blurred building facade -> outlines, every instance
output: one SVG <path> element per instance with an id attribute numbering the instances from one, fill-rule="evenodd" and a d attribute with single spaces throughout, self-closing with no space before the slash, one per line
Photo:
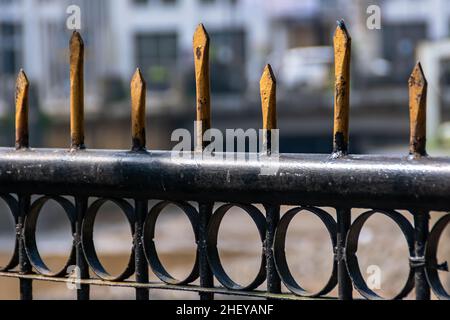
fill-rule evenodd
<path id="1" fill-rule="evenodd" d="M 41 109 L 48 114 L 67 114 L 69 89 L 68 42 L 71 31 L 66 29 L 67 7 L 72 4 L 80 5 L 82 21 L 81 31 L 86 44 L 86 111 L 97 111 L 118 101 L 126 101 L 129 80 L 135 68 L 140 66 L 148 83 L 149 99 L 154 107 L 165 104 L 182 105 L 185 97 L 194 95 L 193 71 L 192 36 L 198 23 L 203 21 L 211 37 L 211 64 L 212 90 L 216 95 L 236 97 L 229 105 L 236 106 L 245 105 L 248 94 L 255 96 L 262 68 L 268 62 L 274 66 L 281 87 L 292 84 L 294 94 L 303 91 L 314 78 L 325 83 L 324 74 L 332 78 L 332 38 L 336 20 L 342 17 L 346 19 L 353 39 L 353 68 L 355 89 L 367 90 L 375 85 L 404 86 L 415 61 L 417 45 L 424 40 L 435 41 L 448 38 L 450 30 L 450 7 L 447 0 L 302 0 L 112 0 L 0 0 L 0 115 L 12 109 L 14 79 L 20 67 L 24 67 L 31 81 Z M 375 3 L 381 7 L 381 30 L 367 29 L 368 6 Z"/>
<path id="2" fill-rule="evenodd" d="M 94 1 L 82 0 L 0 0 L 0 112 L 4 113 L 11 109 L 14 91 L 15 78 L 20 68 L 24 68 L 32 84 L 33 95 L 39 102 L 40 107 L 46 112 L 51 114 L 66 113 L 69 88 L 68 67 L 68 43 L 71 31 L 66 28 L 67 8 L 70 4 L 76 4 L 82 8 L 82 25 L 84 29 L 83 34 L 86 44 L 86 70 L 86 85 L 88 97 L 94 97 L 97 90 L 97 79 L 107 72 L 109 49 L 107 42 L 110 22 L 109 15 L 109 0 L 98 0 Z"/>

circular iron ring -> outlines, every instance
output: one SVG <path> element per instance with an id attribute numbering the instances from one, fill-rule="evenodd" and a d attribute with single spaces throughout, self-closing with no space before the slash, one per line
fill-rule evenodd
<path id="1" fill-rule="evenodd" d="M 334 251 L 337 242 L 336 223 L 332 216 L 323 210 L 318 208 L 310 207 L 298 207 L 288 210 L 279 221 L 275 234 L 273 247 L 274 253 L 275 265 L 280 278 L 288 289 L 296 295 L 308 297 L 315 297 L 327 294 L 337 285 L 337 264 L 336 259 L 333 258 L 333 268 L 330 277 L 324 287 L 317 292 L 309 292 L 300 286 L 296 281 L 292 275 L 286 258 L 285 247 L 287 231 L 291 221 L 298 214 L 307 211 L 313 214 L 321 220 L 329 233 Z"/>
<path id="2" fill-rule="evenodd" d="M 109 201 L 117 205 L 123 212 L 130 226 L 131 234 L 134 235 L 134 229 L 135 220 L 133 208 L 127 201 L 121 199 L 109 198 L 101 198 L 92 203 L 86 213 L 82 226 L 82 238 L 81 236 L 82 245 L 85 257 L 89 265 L 93 271 L 100 279 L 110 281 L 121 281 L 130 277 L 134 272 L 135 265 L 134 252 L 134 243 L 133 245 L 129 260 L 126 268 L 122 273 L 117 276 L 114 276 L 108 273 L 101 263 L 97 255 L 93 239 L 93 232 L 95 220 L 97 214 L 102 205 Z"/>
<path id="3" fill-rule="evenodd" d="M 148 262 L 156 276 L 162 281 L 169 284 L 178 285 L 188 284 L 196 280 L 199 275 L 198 258 L 197 251 L 196 253 L 194 266 L 189 274 L 186 278 L 181 280 L 177 279 L 171 275 L 169 273 L 164 267 L 159 258 L 154 241 L 156 224 L 159 215 L 169 204 L 173 204 L 183 211 L 188 218 L 191 224 L 193 230 L 196 243 L 198 242 L 198 235 L 197 231 L 198 221 L 198 215 L 196 209 L 187 203 L 181 202 L 162 201 L 155 205 L 149 212 L 144 224 L 143 238 L 144 248 L 144 252 Z"/>
<path id="4" fill-rule="evenodd" d="M 5 266 L 0 266 L 0 272 L 11 270 L 17 266 L 19 262 L 19 254 L 18 256 L 19 244 L 20 234 L 18 230 L 16 228 L 15 237 L 15 242 L 13 254 L 12 256 Z M 6 195 L 0 195 L 0 198 L 4 200 L 4 201 L 7 205 L 13 217 L 14 222 L 17 226 L 18 220 L 18 203 L 16 199 L 12 196 L 8 194 L 4 194 Z"/>
<path id="5" fill-rule="evenodd" d="M 450 225 L 450 214 L 447 214 L 438 220 L 432 229 L 428 237 L 425 253 L 425 261 L 427 262 L 426 269 L 426 275 L 431 288 L 438 298 L 442 300 L 450 300 L 450 294 L 446 291 L 439 278 L 437 264 L 438 266 L 437 257 L 437 253 L 440 239 L 447 225 Z"/>
<path id="6" fill-rule="evenodd" d="M 72 235 L 75 234 L 75 223 L 76 219 L 75 208 L 69 200 L 59 196 L 43 196 L 35 201 L 31 206 L 25 220 L 24 233 L 24 240 L 26 252 L 31 264 L 36 270 L 39 273 L 46 276 L 55 277 L 64 276 L 68 267 L 75 264 L 75 256 L 76 252 L 74 242 L 72 245 L 71 251 L 68 259 L 64 266 L 59 271 L 53 272 L 50 270 L 44 262 L 38 250 L 36 240 L 36 227 L 38 218 L 43 207 L 49 200 L 53 200 L 61 206 L 69 219 L 71 228 Z"/>
<path id="7" fill-rule="evenodd" d="M 258 273 L 252 282 L 246 286 L 242 286 L 233 281 L 226 273 L 221 263 L 217 247 L 218 233 L 222 219 L 227 212 L 233 207 L 239 207 L 247 213 L 255 223 L 259 233 L 262 244 L 264 243 L 266 230 L 266 221 L 264 216 L 258 209 L 253 206 L 244 204 L 225 204 L 218 208 L 212 216 L 208 225 L 207 240 L 207 250 L 208 260 L 213 273 L 220 283 L 225 287 L 232 290 L 252 290 L 256 288 L 264 282 L 266 277 L 266 271 L 265 266 L 266 262 L 263 245 L 262 247 L 261 264 Z"/>
<path id="8" fill-rule="evenodd" d="M 385 300 L 385 298 L 381 297 L 368 287 L 362 275 L 359 265 L 358 259 L 356 255 L 360 233 L 365 223 L 370 217 L 376 213 L 382 214 L 393 220 L 401 230 L 407 242 L 410 257 L 414 256 L 414 229 L 406 218 L 397 211 L 377 210 L 370 210 L 360 215 L 352 224 L 348 233 L 346 241 L 346 248 L 345 259 L 349 275 L 355 287 L 360 294 L 367 299 L 372 300 Z M 410 265 L 410 269 L 407 281 L 401 290 L 393 299 L 402 299 L 410 293 L 414 286 L 414 271 Z"/>

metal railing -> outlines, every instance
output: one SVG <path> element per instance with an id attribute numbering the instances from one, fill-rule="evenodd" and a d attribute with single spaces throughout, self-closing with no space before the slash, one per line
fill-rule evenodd
<path id="1" fill-rule="evenodd" d="M 201 157 L 206 144 L 202 138 L 211 126 L 208 50 L 210 38 L 201 24 L 194 34 L 194 53 L 197 90 L 197 138 L 195 150 L 182 152 L 182 156 L 174 156 L 175 151 L 145 150 L 145 83 L 138 69 L 131 82 L 132 118 L 132 151 L 87 150 L 84 145 L 83 112 L 83 41 L 76 31 L 70 41 L 71 119 L 71 146 L 70 150 L 54 149 L 31 149 L 28 144 L 28 81 L 23 70 L 19 75 L 16 88 L 16 149 L 0 148 L 0 195 L 9 207 L 16 224 L 16 247 L 9 263 L 0 269 L 0 276 L 19 278 L 21 299 L 32 299 L 32 281 L 72 282 L 66 268 L 76 264 L 80 272 L 77 299 L 89 299 L 91 285 L 135 288 L 137 299 L 149 299 L 149 289 L 180 290 L 198 292 L 201 299 L 213 299 L 215 293 L 279 299 L 299 299 L 324 297 L 337 286 L 339 299 L 351 299 L 354 287 L 366 299 L 382 299 L 368 286 L 361 273 L 357 255 L 359 235 L 366 221 L 373 215 L 383 215 L 391 219 L 401 230 L 408 244 L 410 273 L 404 287 L 394 298 L 404 298 L 415 286 L 417 299 L 430 299 L 430 287 L 438 298 L 450 299 L 437 273 L 448 269 L 446 263 L 437 263 L 437 251 L 440 238 L 450 219 L 450 214 L 445 215 L 429 230 L 430 210 L 445 211 L 449 209 L 450 177 L 450 158 L 427 157 L 425 149 L 425 116 L 427 83 L 419 63 L 415 67 L 409 81 L 411 129 L 410 154 L 403 157 L 348 155 L 350 60 L 351 40 L 344 25 L 341 21 L 334 36 L 336 85 L 335 92 L 334 144 L 332 155 L 294 154 L 279 154 L 273 161 L 272 132 L 276 127 L 276 82 L 270 66 L 266 67 L 261 80 L 261 94 L 264 136 L 263 151 L 244 161 L 235 159 L 236 153 L 216 153 L 214 157 Z M 324 287 L 316 292 L 308 292 L 293 277 L 286 257 L 285 246 L 287 230 L 292 219 L 301 212 L 308 212 L 320 219 L 328 231 L 334 250 L 332 274 Z M 242 285 L 234 281 L 224 270 L 217 247 L 218 232 L 223 218 L 232 207 L 239 207 L 253 220 L 259 232 L 262 252 L 260 270 L 250 284 Z M 176 279 L 167 271 L 159 258 L 154 241 L 156 222 L 160 214 L 170 203 L 182 210 L 191 223 L 197 246 L 195 264 L 186 279 Z M 112 276 L 105 269 L 97 255 L 93 237 L 96 213 L 109 200 L 119 206 L 125 215 L 133 235 L 133 245 L 128 266 L 119 276 Z M 72 228 L 73 246 L 65 267 L 58 271 L 50 270 L 41 258 L 36 242 L 36 225 L 42 208 L 49 199 L 55 201 L 64 209 Z M 351 208 L 373 208 L 351 220 Z M 414 218 L 413 225 L 397 210 L 407 210 Z M 148 265 L 160 280 L 149 282 Z M 334 207 L 337 219 L 320 207 Z M 281 205 L 297 206 L 281 215 Z M 162 200 L 149 209 L 149 200 Z M 261 174 L 262 167 L 272 169 L 269 174 Z M 282 282 L 291 293 L 281 293 Z M 265 280 L 266 290 L 258 289 Z M 32 202 L 32 195 L 42 195 Z M 254 205 L 262 204 L 263 211 Z M 192 284 L 199 278 L 200 285 Z M 89 205 L 88 199 L 96 199 Z"/>

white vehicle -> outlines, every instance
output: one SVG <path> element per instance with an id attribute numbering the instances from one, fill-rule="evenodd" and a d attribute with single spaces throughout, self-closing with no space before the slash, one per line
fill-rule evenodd
<path id="1" fill-rule="evenodd" d="M 290 49 L 283 55 L 280 72 L 280 82 L 288 89 L 300 87 L 299 86 L 318 89 L 326 87 L 329 82 L 331 73 L 330 73 L 333 60 L 333 48 L 328 46 L 319 46 L 317 47 L 303 47 Z"/>

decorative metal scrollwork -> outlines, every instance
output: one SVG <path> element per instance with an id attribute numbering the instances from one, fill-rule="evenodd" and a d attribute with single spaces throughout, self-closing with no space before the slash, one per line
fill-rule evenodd
<path id="1" fill-rule="evenodd" d="M 437 260 L 437 253 L 440 239 L 444 231 L 449 224 L 450 226 L 450 214 L 447 214 L 440 219 L 436 223 L 432 229 L 429 235 L 426 247 L 425 255 L 426 267 L 426 273 L 429 284 L 431 288 L 438 298 L 444 300 L 450 300 L 450 293 L 447 292 L 439 278 L 438 271 L 449 271 L 448 268 L 447 262 L 439 264 Z"/>
<path id="2" fill-rule="evenodd" d="M 111 198 L 103 198 L 97 200 L 91 204 L 86 213 L 82 227 L 82 235 L 81 239 L 86 260 L 93 271 L 98 277 L 104 280 L 115 281 L 120 281 L 128 278 L 134 274 L 134 248 L 132 249 L 126 269 L 122 273 L 117 276 L 113 276 L 109 274 L 101 263 L 97 255 L 93 239 L 93 232 L 95 219 L 98 212 L 102 205 L 109 201 L 117 205 L 124 214 L 129 224 L 132 236 L 134 232 L 135 217 L 133 208 L 126 200 Z"/>
<path id="3" fill-rule="evenodd" d="M 336 246 L 336 223 L 332 216 L 323 210 L 315 207 L 296 207 L 286 212 L 279 222 L 275 235 L 273 248 L 276 268 L 281 279 L 288 289 L 296 295 L 314 297 L 324 295 L 331 291 L 337 284 L 337 264 L 336 259 L 334 259 L 332 272 L 327 282 L 323 288 L 316 292 L 309 292 L 302 287 L 294 278 L 291 273 L 286 257 L 285 246 L 287 231 L 290 223 L 295 216 L 304 212 L 309 212 L 313 214 L 321 220 L 327 229 L 334 249 Z"/>
<path id="4" fill-rule="evenodd" d="M 364 225 L 371 216 L 375 214 L 382 214 L 393 220 L 401 230 L 407 242 L 410 257 L 414 257 L 414 229 L 407 219 L 397 211 L 387 210 L 370 210 L 358 216 L 351 226 L 347 236 L 346 245 L 346 250 L 345 254 L 346 258 L 346 262 L 349 274 L 354 286 L 363 297 L 373 300 L 385 299 L 369 288 L 362 275 L 356 253 L 357 253 L 359 236 Z M 409 274 L 406 282 L 401 290 L 393 299 L 400 299 L 408 295 L 414 287 L 414 271 L 411 265 Z"/>
<path id="5" fill-rule="evenodd" d="M 249 215 L 254 222 L 258 230 L 262 245 L 265 241 L 266 223 L 264 215 L 255 207 L 251 205 L 241 204 L 225 204 L 218 208 L 213 214 L 209 223 L 207 235 L 207 244 L 208 260 L 213 273 L 219 282 L 226 288 L 236 290 L 251 290 L 256 288 L 264 282 L 266 277 L 265 258 L 263 247 L 262 248 L 261 262 L 259 270 L 255 278 L 247 285 L 241 285 L 232 280 L 225 271 L 222 265 L 219 255 L 217 247 L 218 233 L 220 225 L 224 216 L 231 208 L 236 207 L 240 208 Z"/>
<path id="6" fill-rule="evenodd" d="M 14 268 L 18 265 L 19 261 L 19 253 L 18 255 L 19 247 L 20 232 L 16 227 L 14 251 L 10 259 L 5 266 L 0 266 L 0 271 L 6 271 L 10 270 Z M 16 199 L 8 194 L 0 195 L 0 198 L 4 200 L 7 205 L 15 223 L 17 226 L 18 220 L 18 204 Z"/>
<path id="7" fill-rule="evenodd" d="M 159 215 L 168 205 L 172 204 L 181 209 L 183 213 L 187 216 L 191 224 L 194 234 L 196 242 L 198 241 L 198 235 L 197 231 L 198 221 L 198 214 L 195 208 L 189 204 L 184 202 L 178 202 L 162 201 L 154 206 L 149 212 L 144 224 L 144 230 L 143 239 L 145 255 L 153 271 L 159 279 L 168 284 L 178 284 L 178 285 L 191 283 L 197 279 L 199 275 L 198 264 L 198 257 L 196 253 L 194 266 L 189 274 L 185 279 L 179 280 L 174 277 L 167 272 L 159 258 L 154 241 L 156 222 Z"/>
<path id="8" fill-rule="evenodd" d="M 59 271 L 51 271 L 45 263 L 42 258 L 37 247 L 36 238 L 36 227 L 39 216 L 43 207 L 49 200 L 53 200 L 62 207 L 70 223 L 72 235 L 75 234 L 75 218 L 76 220 L 75 208 L 71 202 L 63 197 L 55 196 L 44 196 L 34 201 L 26 218 L 24 230 L 24 241 L 27 254 L 31 264 L 36 270 L 39 273 L 46 276 L 57 277 L 65 275 L 68 266 L 75 264 L 75 246 L 72 245 L 71 251 L 65 264 Z"/>
<path id="9" fill-rule="evenodd" d="M 377 214 L 384 215 L 393 221 L 400 229 L 408 245 L 410 266 L 407 279 L 401 290 L 393 298 L 400 299 L 406 297 L 414 287 L 414 274 L 417 268 L 425 268 L 427 281 L 433 291 L 439 299 L 450 300 L 450 295 L 439 277 L 439 271 L 448 271 L 447 263 L 438 263 L 437 254 L 439 242 L 446 227 L 450 225 L 450 213 L 444 216 L 436 222 L 427 239 L 424 257 L 416 257 L 415 253 L 414 226 L 400 213 L 393 210 L 372 210 L 362 213 L 353 221 L 348 232 L 345 244 L 338 251 L 337 238 L 337 222 L 328 212 L 317 207 L 301 206 L 287 210 L 277 224 L 272 244 L 266 244 L 266 234 L 267 230 L 266 217 L 255 205 L 229 203 L 220 205 L 211 216 L 206 232 L 206 242 L 199 243 L 199 211 L 189 203 L 181 201 L 160 201 L 150 209 L 143 222 L 137 222 L 136 210 L 126 199 L 100 198 L 93 202 L 87 209 L 83 218 L 80 236 L 76 232 L 75 227 L 77 219 L 75 205 L 66 198 L 58 196 L 41 196 L 30 205 L 23 227 L 19 222 L 19 201 L 11 195 L 0 195 L 7 205 L 16 225 L 16 232 L 14 254 L 5 266 L 0 267 L 0 273 L 14 269 L 19 263 L 19 244 L 22 239 L 28 259 L 37 273 L 50 277 L 59 277 L 66 276 L 68 265 L 76 265 L 75 248 L 81 242 L 84 256 L 90 268 L 101 280 L 120 281 L 127 279 L 135 273 L 135 259 L 136 241 L 142 241 L 145 258 L 155 275 L 165 283 L 173 285 L 185 285 L 193 282 L 199 278 L 199 250 L 205 250 L 209 266 L 214 276 L 227 290 L 250 291 L 260 286 L 266 279 L 266 254 L 273 258 L 277 274 L 288 290 L 297 296 L 312 297 L 324 296 L 334 289 L 338 283 L 337 268 L 337 259 L 343 256 L 354 288 L 366 299 L 385 299 L 368 286 L 361 272 L 357 254 L 359 237 L 363 227 L 369 218 Z M 329 235 L 334 252 L 332 271 L 324 287 L 315 292 L 309 292 L 295 279 L 288 264 L 285 250 L 288 229 L 294 217 L 303 213 L 310 213 L 321 220 Z M 256 225 L 261 242 L 261 263 L 254 279 L 247 285 L 242 285 L 232 280 L 223 267 L 219 254 L 217 245 L 219 229 L 225 215 L 234 207 L 242 209 Z M 187 276 L 182 279 L 177 279 L 168 272 L 161 261 L 157 251 L 154 239 L 157 219 L 170 204 L 180 209 L 190 222 L 197 246 L 194 265 Z M 127 266 L 121 274 L 114 276 L 108 273 L 98 258 L 93 239 L 94 225 L 98 211 L 107 202 L 111 202 L 118 206 L 126 217 L 134 240 Z M 59 270 L 53 271 L 44 263 L 36 244 L 36 225 L 43 207 L 50 200 L 55 201 L 64 211 L 70 223 L 73 239 L 71 251 L 63 267 Z M 135 234 L 135 229 L 142 224 L 142 236 Z"/>

